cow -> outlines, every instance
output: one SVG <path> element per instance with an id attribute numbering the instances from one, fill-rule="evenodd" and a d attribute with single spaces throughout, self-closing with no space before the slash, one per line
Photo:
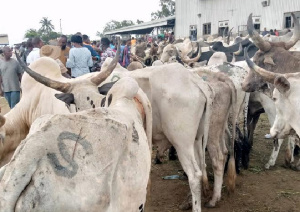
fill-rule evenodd
<path id="1" fill-rule="evenodd" d="M 278 73 L 291 73 L 300 72 L 300 53 L 288 51 L 291 48 L 297 43 L 300 38 L 300 24 L 294 14 L 292 15 L 295 25 L 294 31 L 293 35 L 289 41 L 285 42 L 272 42 L 266 41 L 255 31 L 252 18 L 252 14 L 250 14 L 247 24 L 247 28 L 248 32 L 254 43 L 259 49 L 256 53 L 253 58 L 253 62 L 258 66 L 271 72 Z M 264 93 L 272 99 L 273 84 L 269 84 L 266 80 L 259 75 L 251 69 L 243 82 L 242 87 L 244 91 L 249 92 L 259 91 Z M 273 165 L 273 161 L 271 164 L 265 164 L 267 169 L 269 165 Z M 294 138 L 290 138 L 291 142 L 293 142 Z M 278 143 L 282 143 L 279 140 Z M 245 53 L 247 50 L 245 48 Z M 246 56 L 246 52 L 244 55 Z M 269 161 L 271 161 L 271 157 Z M 275 157 L 274 163 L 275 165 Z"/>
<path id="2" fill-rule="evenodd" d="M 61 114 L 70 113 L 69 107 L 71 102 L 73 103 L 74 95 L 72 94 L 68 95 L 68 105 L 56 98 L 55 95 L 59 98 L 67 97 L 63 96 L 54 89 L 50 89 L 42 84 L 38 83 L 26 73 L 23 75 L 21 84 L 22 90 L 22 97 L 19 103 L 9 112 L 5 115 L 6 123 L 1 127 L 0 132 L 4 144 L 0 146 L 0 167 L 8 163 L 20 142 L 25 138 L 29 131 L 31 125 L 35 119 L 44 114 Z M 77 110 L 83 109 L 84 106 L 101 105 L 101 101 L 104 97 L 92 99 L 94 95 L 99 93 L 97 88 L 87 89 L 90 84 L 93 88 L 94 83 L 101 83 L 113 69 L 116 64 L 116 60 L 111 66 L 106 66 L 101 74 L 96 73 L 89 75 L 85 75 L 76 79 L 68 79 L 62 76 L 60 70 L 59 66 L 52 58 L 42 57 L 34 63 L 29 66 L 29 68 L 23 63 L 21 63 L 24 69 L 34 69 L 40 76 L 42 75 L 50 79 L 56 79 L 49 83 L 54 83 L 52 87 L 56 88 L 60 85 L 64 85 L 59 89 L 62 91 L 69 86 L 71 82 L 75 84 L 84 79 L 87 86 L 85 90 L 91 93 L 84 97 L 90 99 L 83 105 L 78 104 Z"/>
<path id="3" fill-rule="evenodd" d="M 158 147 L 161 156 L 162 152 L 172 145 L 176 148 L 180 162 L 188 176 L 193 198 L 193 211 L 201 211 L 201 192 L 200 182 L 205 161 L 204 153 L 207 142 L 210 116 L 211 112 L 213 94 L 206 82 L 195 74 L 190 72 L 181 65 L 176 63 L 169 65 L 150 67 L 129 72 L 120 71 L 119 76 L 112 73 L 111 78 L 106 80 L 117 79 L 126 76 L 136 79 L 139 85 L 149 98 L 153 109 L 153 122 L 152 131 L 150 131 L 151 127 L 146 127 L 147 131 L 146 134 L 153 134 L 152 141 L 154 145 Z M 27 72 L 38 81 L 45 85 L 66 93 L 62 96 L 73 94 L 73 100 L 78 111 L 92 107 L 95 107 L 95 102 L 100 100 L 99 95 L 97 100 L 93 93 L 93 103 L 88 92 L 97 93 L 97 88 L 94 83 L 91 83 L 90 78 L 83 81 L 76 81 L 76 83 L 60 83 L 37 74 L 28 68 L 24 67 Z M 101 70 L 96 79 L 101 78 L 109 72 L 105 71 L 103 74 Z M 116 66 L 112 64 L 115 59 L 114 58 L 108 67 Z M 187 93 L 180 92 L 183 90 L 188 91 Z M 89 87 L 87 93 L 85 87 Z M 117 65 L 121 70 L 123 68 Z"/>
<path id="4" fill-rule="evenodd" d="M 105 108 L 97 108 L 70 114 L 47 115 L 39 118 L 35 121 L 28 135 L 17 149 L 10 163 L 6 165 L 5 172 L 1 170 L 0 183 L 0 210 L 9 212 L 18 211 L 67 211 L 144 211 L 148 183 L 151 165 L 151 153 L 149 143 L 152 139 L 145 134 L 142 118 L 143 114 L 136 107 L 135 97 L 146 98 L 141 102 L 148 102 L 147 96 L 139 94 L 140 90 L 138 85 L 132 78 L 122 78 L 112 87 L 105 102 Z M 145 118 L 151 120 L 151 116 Z M 145 110 L 150 107 L 146 106 Z"/>
<path id="5" fill-rule="evenodd" d="M 276 115 L 274 123 L 270 131 L 271 136 L 275 138 L 282 139 L 287 135 L 289 135 L 291 130 L 294 129 L 299 138 L 300 134 L 300 129 L 299 122 L 300 118 L 298 110 L 298 107 L 300 103 L 299 95 L 300 89 L 299 85 L 300 83 L 300 73 L 289 73 L 283 74 L 270 72 L 258 66 L 247 57 L 247 55 L 245 56 L 247 63 L 251 69 L 255 71 L 262 79 L 271 84 L 275 87 L 272 94 L 272 98 L 275 104 L 276 110 Z M 292 164 L 292 168 L 296 170 L 300 171 L 300 159 L 296 164 Z M 299 146 L 299 141 L 297 138 L 296 140 Z M 294 161 L 290 161 L 291 163 Z"/>

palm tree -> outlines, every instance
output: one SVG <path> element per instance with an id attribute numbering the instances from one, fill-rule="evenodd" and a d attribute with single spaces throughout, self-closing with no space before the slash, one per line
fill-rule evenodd
<path id="1" fill-rule="evenodd" d="M 38 23 L 42 24 L 42 27 L 40 29 L 41 32 L 46 34 L 49 35 L 49 33 L 53 31 L 54 29 L 54 27 L 52 23 L 51 24 L 51 20 L 48 20 L 48 17 L 43 17 L 41 21 Z"/>

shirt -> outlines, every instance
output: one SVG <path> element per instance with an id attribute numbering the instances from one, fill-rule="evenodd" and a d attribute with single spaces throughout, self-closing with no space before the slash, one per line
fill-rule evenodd
<path id="1" fill-rule="evenodd" d="M 31 64 L 32 63 L 38 59 L 40 58 L 40 49 L 38 48 L 33 48 L 32 50 L 28 55 L 26 59 L 27 64 Z"/>
<path id="2" fill-rule="evenodd" d="M 112 49 L 108 47 L 101 55 L 101 61 L 99 65 L 101 68 L 107 57 L 109 57 L 113 58 L 117 55 L 116 54 Z"/>
<path id="3" fill-rule="evenodd" d="M 16 60 L 11 58 L 10 60 L 6 61 L 5 60 L 0 62 L 0 74 L 2 78 L 3 87 L 3 91 L 5 92 L 20 91 L 20 85 L 19 78 L 18 74 L 22 74 L 23 72 L 23 70 L 19 64 Z"/>
<path id="4" fill-rule="evenodd" d="M 71 48 L 69 53 L 69 57 L 66 63 L 66 67 L 71 68 L 71 73 L 72 77 L 78 77 L 88 73 L 90 73 L 89 67 L 92 67 L 93 65 L 92 57 L 90 51 L 86 48 L 85 47 L 77 48 L 73 47 L 75 48 Z"/>

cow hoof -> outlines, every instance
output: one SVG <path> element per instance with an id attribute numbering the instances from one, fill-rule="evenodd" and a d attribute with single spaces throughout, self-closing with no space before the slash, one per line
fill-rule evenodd
<path id="1" fill-rule="evenodd" d="M 157 158 L 154 159 L 154 164 L 162 164 L 161 160 Z"/>
<path id="2" fill-rule="evenodd" d="M 169 160 L 173 160 L 173 161 L 178 159 L 179 158 L 175 155 L 169 155 Z"/>
<path id="3" fill-rule="evenodd" d="M 216 206 L 214 205 L 209 202 L 207 202 L 204 206 L 204 207 L 209 208 L 214 208 Z"/>
<path id="4" fill-rule="evenodd" d="M 266 164 L 265 165 L 265 169 L 269 170 L 270 168 L 270 164 L 268 163 Z"/>
<path id="5" fill-rule="evenodd" d="M 179 207 L 180 210 L 187 210 L 192 209 L 192 195 L 190 194 L 189 193 L 186 199 Z"/>

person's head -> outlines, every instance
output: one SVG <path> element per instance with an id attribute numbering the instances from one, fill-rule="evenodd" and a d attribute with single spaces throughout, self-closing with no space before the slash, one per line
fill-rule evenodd
<path id="1" fill-rule="evenodd" d="M 78 45 L 82 45 L 82 37 L 80 35 L 74 34 L 76 35 L 72 35 L 71 40 L 72 43 L 76 45 L 74 46 Z"/>
<path id="2" fill-rule="evenodd" d="M 273 29 L 270 29 L 270 32 L 273 32 Z"/>
<path id="3" fill-rule="evenodd" d="M 121 45 L 125 46 L 126 44 L 126 40 L 122 40 L 122 41 Z"/>
<path id="4" fill-rule="evenodd" d="M 101 45 L 104 50 L 108 48 L 110 44 L 110 42 L 108 38 L 107 37 L 103 37 L 102 39 L 101 37 Z"/>
<path id="5" fill-rule="evenodd" d="M 274 29 L 274 33 L 275 32 L 278 30 Z"/>
<path id="6" fill-rule="evenodd" d="M 131 39 L 128 39 L 126 42 L 127 47 L 128 46 L 131 46 Z"/>
<path id="7" fill-rule="evenodd" d="M 59 39 L 58 44 L 61 48 L 63 50 L 66 48 L 67 44 L 67 37 L 65 35 L 61 35 Z"/>
<path id="8" fill-rule="evenodd" d="M 2 47 L 4 48 L 2 49 L 5 60 L 9 60 L 12 56 L 12 51 L 10 47 L 8 46 L 4 46 L 6 47 Z"/>
<path id="9" fill-rule="evenodd" d="M 70 49 L 71 47 L 71 41 L 69 41 L 71 40 L 67 41 L 67 45 Z"/>
<path id="10" fill-rule="evenodd" d="M 29 38 L 26 43 L 26 48 L 30 50 L 31 49 L 33 48 L 32 39 L 33 38 Z"/>
<path id="11" fill-rule="evenodd" d="M 82 33 L 80 32 L 78 32 L 74 35 L 80 35 L 78 36 L 82 37 Z"/>
<path id="12" fill-rule="evenodd" d="M 96 43 L 98 42 L 94 41 L 91 43 L 95 46 L 98 44 Z"/>
<path id="13" fill-rule="evenodd" d="M 132 37 L 132 41 L 133 40 L 136 38 Z"/>
<path id="14" fill-rule="evenodd" d="M 266 31 L 266 27 L 265 26 L 264 31 Z"/>
<path id="15" fill-rule="evenodd" d="M 36 48 L 41 48 L 43 46 L 43 42 L 40 37 L 34 37 L 32 40 L 33 47 Z"/>
<path id="16" fill-rule="evenodd" d="M 83 37 L 82 38 L 83 42 L 88 43 L 90 42 L 89 37 L 85 34 L 81 36 Z"/>

